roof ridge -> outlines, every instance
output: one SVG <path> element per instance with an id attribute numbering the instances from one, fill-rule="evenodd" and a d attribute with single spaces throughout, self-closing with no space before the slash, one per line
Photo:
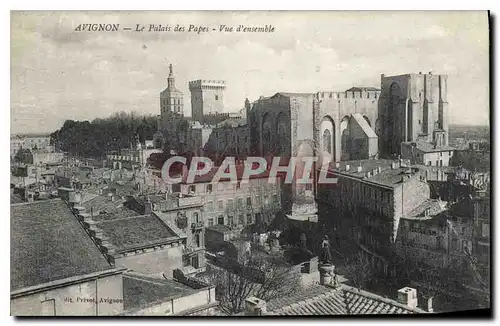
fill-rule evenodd
<path id="1" fill-rule="evenodd" d="M 61 201 L 63 200 L 60 198 L 53 198 L 55 199 L 41 200 L 37 200 L 30 202 L 25 202 L 12 204 L 9 206 L 19 206 L 35 204 L 50 202 L 54 202 Z"/>
<path id="2" fill-rule="evenodd" d="M 411 311 L 423 313 L 424 312 L 426 312 L 421 309 L 417 308 L 411 308 L 407 306 L 392 299 L 383 297 L 377 294 L 343 284 L 342 283 L 341 287 L 344 292 L 349 292 L 355 294 L 357 294 L 369 299 L 378 300 L 391 305 Z"/>

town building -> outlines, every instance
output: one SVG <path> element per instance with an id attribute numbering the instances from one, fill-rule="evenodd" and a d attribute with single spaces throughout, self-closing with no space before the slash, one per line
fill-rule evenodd
<path id="1" fill-rule="evenodd" d="M 64 153 L 60 152 L 56 152 L 45 149 L 25 149 L 23 148 L 18 151 L 16 156 L 18 159 L 16 163 L 26 164 L 31 165 L 45 165 L 50 163 L 54 163 L 61 162 L 64 158 Z"/>
<path id="2" fill-rule="evenodd" d="M 153 214 L 159 218 L 180 237 L 185 238 L 182 244 L 182 265 L 180 269 L 185 275 L 191 275 L 205 271 L 205 233 L 204 212 L 202 200 L 199 196 L 188 195 L 177 193 L 166 193 L 168 194 L 146 195 L 139 196 L 129 200 L 126 205 L 142 214 Z"/>
<path id="3" fill-rule="evenodd" d="M 107 154 L 107 166 L 114 169 L 124 169 L 133 170 L 142 168 L 146 167 L 148 163 L 148 159 L 152 154 L 157 153 L 162 153 L 162 149 L 148 148 L 144 148 L 144 146 L 140 144 L 137 144 L 134 149 L 125 149 L 120 151 L 120 154 Z"/>
<path id="4" fill-rule="evenodd" d="M 59 199 L 11 205 L 11 316 L 102 316 L 115 315 L 123 311 L 122 268 L 115 268 L 99 250 L 71 212 L 66 203 Z"/>
<path id="5" fill-rule="evenodd" d="M 413 164 L 432 166 L 450 166 L 452 157 L 454 152 L 454 148 L 447 146 L 439 146 L 431 144 L 426 142 L 417 141 L 415 142 L 405 142 L 401 143 L 401 157 L 404 159 L 409 159 L 412 165 Z"/>
<path id="6" fill-rule="evenodd" d="M 50 143 L 50 135 L 46 134 L 37 135 L 33 134 L 29 135 L 12 135 L 10 139 L 10 155 L 12 159 L 21 148 L 26 149 L 33 150 L 31 149 L 40 150 L 45 150 L 50 152 L 54 152 L 54 147 Z"/>
<path id="7" fill-rule="evenodd" d="M 183 274 L 176 271 L 173 278 L 155 277 L 134 272 L 128 272 L 123 275 L 124 291 L 124 312 L 120 315 L 125 316 L 174 316 L 195 314 L 202 315 L 210 315 L 215 310 L 217 303 L 215 296 L 215 287 L 206 284 L 196 279 L 184 276 Z"/>
<path id="8" fill-rule="evenodd" d="M 401 218 L 413 211 L 430 197 L 430 188 L 420 170 L 416 167 L 409 166 L 402 161 L 382 160 L 362 160 L 330 163 L 329 174 L 338 180 L 336 184 L 318 184 L 318 206 L 319 223 L 326 227 L 326 232 L 332 232 L 332 238 L 338 246 L 354 242 L 373 260 L 373 264 L 380 270 L 389 273 L 397 237 Z"/>
<path id="9" fill-rule="evenodd" d="M 215 167 L 208 173 L 200 176 L 196 176 L 193 183 L 187 183 L 187 176 L 185 173 L 183 181 L 179 184 L 173 185 L 173 191 L 186 195 L 199 196 L 204 206 L 204 223 L 206 227 L 217 225 L 224 225 L 234 228 L 242 229 L 249 225 L 262 223 L 269 224 L 273 221 L 277 214 L 281 209 L 281 181 L 277 176 L 274 183 L 270 183 L 268 176 L 269 170 L 257 175 L 250 176 L 249 180 L 245 183 L 241 181 L 244 169 L 244 165 L 238 165 L 235 167 L 237 174 L 237 183 L 225 178 L 221 178 L 219 182 L 213 184 L 213 179 L 219 167 Z"/>
<path id="10" fill-rule="evenodd" d="M 473 199 L 473 206 L 474 224 L 473 231 L 472 254 L 476 260 L 477 271 L 481 279 L 479 281 L 486 285 L 490 285 L 491 259 L 491 210 L 490 197 L 486 197 L 482 198 L 477 198 Z"/>

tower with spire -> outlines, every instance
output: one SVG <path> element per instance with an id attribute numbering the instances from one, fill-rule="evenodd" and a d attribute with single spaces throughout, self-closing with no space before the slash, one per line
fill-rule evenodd
<path id="1" fill-rule="evenodd" d="M 160 101 L 161 115 L 164 116 L 172 113 L 178 115 L 183 115 L 183 93 L 175 87 L 175 77 L 173 71 L 173 66 L 171 63 L 169 66 L 169 74 L 167 80 L 167 88 L 160 93 Z"/>

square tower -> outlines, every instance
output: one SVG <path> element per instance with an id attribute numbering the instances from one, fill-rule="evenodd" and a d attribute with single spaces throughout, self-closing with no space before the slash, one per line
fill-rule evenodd
<path id="1" fill-rule="evenodd" d="M 191 97 L 192 115 L 193 119 L 202 123 L 204 122 L 204 116 L 210 114 L 222 113 L 224 110 L 224 91 L 226 86 L 224 81 L 204 80 L 189 81 L 189 89 L 191 93 Z"/>
<path id="2" fill-rule="evenodd" d="M 434 144 L 439 147 L 448 145 L 448 122 L 447 75 L 435 75 L 430 72 L 426 74 L 409 74 L 387 77 L 382 74 L 381 81 L 382 90 L 380 102 L 379 117 L 381 124 L 381 152 L 386 155 L 400 154 L 400 147 L 402 142 L 420 142 Z"/>

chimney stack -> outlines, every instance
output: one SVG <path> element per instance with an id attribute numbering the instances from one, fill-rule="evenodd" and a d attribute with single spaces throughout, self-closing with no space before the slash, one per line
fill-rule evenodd
<path id="1" fill-rule="evenodd" d="M 147 197 L 146 200 L 144 210 L 144 215 L 148 215 L 152 213 L 153 209 L 153 206 L 151 202 L 149 197 Z"/>
<path id="2" fill-rule="evenodd" d="M 250 297 L 245 300 L 245 315 L 248 316 L 261 316 L 266 315 L 267 312 L 266 301 L 263 300 L 255 297 Z"/>
<path id="3" fill-rule="evenodd" d="M 398 297 L 397 301 L 407 306 L 408 308 L 413 309 L 417 307 L 418 305 L 417 290 L 413 288 L 407 287 L 401 288 L 403 289 L 398 290 Z"/>
<path id="4" fill-rule="evenodd" d="M 430 297 L 427 302 L 427 310 L 429 313 L 433 313 L 434 312 L 433 307 L 433 297 Z"/>

